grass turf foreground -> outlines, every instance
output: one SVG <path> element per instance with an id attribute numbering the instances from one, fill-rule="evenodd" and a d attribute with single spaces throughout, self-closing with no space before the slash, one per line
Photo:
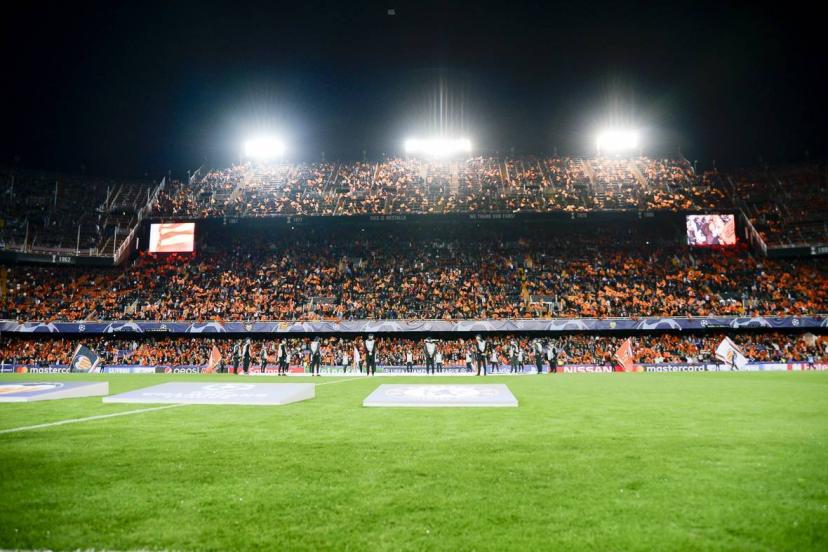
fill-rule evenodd
<path id="1" fill-rule="evenodd" d="M 318 387 L 315 400 L 278 407 L 189 406 L 16 433 L 0 434 L 0 548 L 229 550 L 234 549 L 468 550 L 614 549 L 826 550 L 828 541 L 828 373 L 695 373 L 687 374 L 589 374 L 486 378 L 486 383 L 506 383 L 521 403 L 517 409 L 390 409 L 361 407 L 361 402 L 379 383 L 435 382 L 426 378 L 355 380 Z M 146 405 L 103 405 L 99 397 L 23 404 L 0 404 L 0 429 L 137 409 Z M 234 376 L 8 376 L 0 380 L 109 380 L 112 394 L 169 381 L 232 380 Z M 479 383 L 469 378 L 439 378 L 438 382 Z M 278 382 L 269 378 L 250 378 L 255 382 Z"/>

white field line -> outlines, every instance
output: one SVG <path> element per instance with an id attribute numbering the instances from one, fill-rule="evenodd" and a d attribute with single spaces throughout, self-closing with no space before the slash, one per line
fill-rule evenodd
<path id="1" fill-rule="evenodd" d="M 0 434 L 4 434 L 25 431 L 47 428 L 69 424 L 117 417 L 161 410 L 184 406 L 188 404 L 172 404 L 157 407 L 145 408 L 122 412 L 59 421 L 47 423 L 0 430 Z M 317 385 L 327 385 L 347 382 L 367 378 L 361 377 L 350 378 L 316 384 Z"/>
<path id="2" fill-rule="evenodd" d="M 341 383 L 349 381 L 362 380 L 367 379 L 367 377 L 353 377 L 351 378 L 343 379 L 335 381 L 332 381 L 321 383 L 316 384 L 317 386 L 334 384 Z"/>
<path id="3" fill-rule="evenodd" d="M 32 430 L 40 429 L 70 424 L 111 418 L 130 415 L 161 410 L 184 406 L 188 406 L 185 404 L 173 404 L 156 407 L 145 408 L 128 411 L 92 416 L 81 418 L 70 419 L 47 423 L 20 427 L 0 430 L 0 434 L 4 434 Z"/>

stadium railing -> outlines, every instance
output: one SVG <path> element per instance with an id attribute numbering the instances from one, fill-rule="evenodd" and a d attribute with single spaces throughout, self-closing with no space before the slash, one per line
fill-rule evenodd
<path id="1" fill-rule="evenodd" d="M 163 177 L 161 181 L 155 189 L 145 205 L 138 211 L 136 223 L 132 228 L 126 238 L 121 244 L 113 256 L 114 264 L 119 264 L 126 256 L 131 245 L 134 241 L 139 228 L 144 217 L 150 213 L 160 193 L 164 188 L 166 184 L 166 177 Z"/>

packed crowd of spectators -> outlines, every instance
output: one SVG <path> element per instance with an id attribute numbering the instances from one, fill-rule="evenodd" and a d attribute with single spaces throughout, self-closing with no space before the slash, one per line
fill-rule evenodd
<path id="1" fill-rule="evenodd" d="M 44 172 L 6 169 L 0 171 L 0 249 L 35 251 L 85 251 L 103 246 L 113 234 L 115 225 L 121 227 L 124 236 L 128 225 L 134 218 L 135 211 L 147 203 L 146 191 L 152 186 L 147 182 L 122 180 Z"/>
<path id="2" fill-rule="evenodd" d="M 811 315 L 828 313 L 828 267 L 818 259 L 757 259 L 743 245 L 725 249 L 692 250 L 667 237 L 659 239 L 594 227 L 591 232 L 556 233 L 518 238 L 483 236 L 437 238 L 407 234 L 343 234 L 315 237 L 290 234 L 263 242 L 250 238 L 243 242 L 229 241 L 217 247 L 199 246 L 197 255 L 141 255 L 135 263 L 123 269 L 91 269 L 15 266 L 8 268 L 6 296 L 0 302 L 0 318 L 24 320 L 303 320 L 334 319 L 506 319 L 511 318 L 748 315 Z"/>
<path id="3" fill-rule="evenodd" d="M 767 245 L 794 245 L 812 243 L 828 243 L 828 172 L 815 164 L 796 167 L 756 171 L 745 171 L 737 173 L 733 179 L 734 192 L 744 206 L 744 210 L 756 230 Z"/>
<path id="4" fill-rule="evenodd" d="M 640 157 L 628 158 L 519 157 L 502 160 L 487 156 L 448 161 L 389 158 L 382 162 L 302 163 L 269 165 L 243 164 L 196 174 L 193 179 L 167 181 L 151 212 L 158 217 L 200 218 L 230 216 L 310 215 L 315 216 L 385 214 L 496 213 L 557 212 L 575 213 L 613 210 L 688 211 L 741 208 L 768 246 L 828 242 L 828 176 L 823 166 L 813 165 L 737 172 L 728 176 L 713 171 L 698 175 L 686 160 Z M 123 237 L 135 219 L 135 211 L 144 205 L 152 183 L 7 169 L 0 171 L 0 249 L 102 249 L 115 238 L 115 226 Z"/>
<path id="5" fill-rule="evenodd" d="M 218 348 L 225 363 L 231 365 L 233 345 L 243 345 L 242 340 L 189 337 L 157 337 L 117 338 L 106 337 L 85 337 L 82 342 L 100 355 L 104 365 L 178 366 L 206 364 L 213 347 Z M 578 334 L 563 336 L 537 335 L 507 335 L 485 336 L 489 346 L 487 363 L 508 366 L 516 359 L 526 366 L 533 365 L 538 343 L 547 361 L 549 357 L 559 364 L 616 364 L 615 353 L 626 338 Z M 734 333 L 730 335 L 750 360 L 768 362 L 828 362 L 828 336 L 772 332 L 757 334 Z M 716 363 L 714 352 L 725 334 L 714 333 L 701 335 L 676 335 L 666 334 L 634 336 L 632 342 L 635 363 L 651 364 L 674 363 Z M 0 363 L 20 365 L 69 365 L 74 350 L 81 341 L 63 338 L 30 339 L 4 336 L 0 341 Z M 382 337 L 377 339 L 378 365 L 405 366 L 410 352 L 414 364 L 421 366 L 425 363 L 425 338 Z M 290 352 L 292 365 L 308 364 L 310 336 L 252 340 L 250 350 L 251 364 L 259 366 L 263 348 L 268 364 L 274 364 L 279 343 Z M 363 338 L 324 337 L 320 339 L 322 362 L 327 366 L 353 366 L 355 359 L 366 359 Z M 463 366 L 475 353 L 475 337 L 437 339 L 437 349 L 445 366 Z"/>
<path id="6" fill-rule="evenodd" d="M 268 166 L 249 164 L 211 172 L 194 179 L 192 185 L 171 186 L 158 203 L 155 213 L 160 216 L 195 217 L 230 215 L 259 216 L 284 214 L 297 215 L 333 215 L 458 213 L 473 212 L 579 212 L 603 210 L 677 210 L 705 208 L 716 204 L 719 194 L 697 178 L 685 160 L 651 159 L 643 156 L 631 159 L 519 158 L 503 161 L 489 157 L 439 162 L 411 159 L 391 158 L 381 162 L 287 164 Z"/>
<path id="7" fill-rule="evenodd" d="M 246 181 L 249 171 L 249 167 L 242 165 L 234 165 L 227 169 L 208 171 L 193 178 L 192 182 L 175 180 L 167 183 L 164 189 L 159 195 L 153 208 L 154 215 L 172 214 L 194 218 L 201 218 L 223 215 L 239 211 L 238 190 Z"/>
<path id="8" fill-rule="evenodd" d="M 334 176 L 335 167 L 328 163 L 318 163 L 314 164 L 302 163 L 290 166 L 282 165 L 271 167 L 259 165 L 250 169 L 247 185 L 240 189 L 239 200 L 236 208 L 241 213 L 253 216 L 261 216 L 270 214 L 289 215 L 302 213 L 302 206 L 320 215 L 333 215 L 336 205 L 331 194 L 324 194 L 325 187 Z"/>

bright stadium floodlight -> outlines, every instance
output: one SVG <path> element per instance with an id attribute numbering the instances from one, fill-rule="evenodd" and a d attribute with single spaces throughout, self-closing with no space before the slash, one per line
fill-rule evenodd
<path id="1" fill-rule="evenodd" d="M 268 160 L 282 157 L 285 152 L 285 142 L 279 138 L 270 136 L 261 136 L 247 140 L 244 144 L 244 153 L 246 157 L 262 160 Z"/>
<path id="2" fill-rule="evenodd" d="M 639 136 L 638 132 L 634 130 L 613 129 L 609 129 L 599 133 L 596 139 L 596 144 L 598 152 L 616 153 L 633 150 L 639 147 Z"/>
<path id="3" fill-rule="evenodd" d="M 453 138 L 436 137 L 427 139 L 411 138 L 404 141 L 404 148 L 406 153 L 412 155 L 421 155 L 429 157 L 448 157 L 460 153 L 470 153 L 472 149 L 471 141 L 467 138 Z"/>

